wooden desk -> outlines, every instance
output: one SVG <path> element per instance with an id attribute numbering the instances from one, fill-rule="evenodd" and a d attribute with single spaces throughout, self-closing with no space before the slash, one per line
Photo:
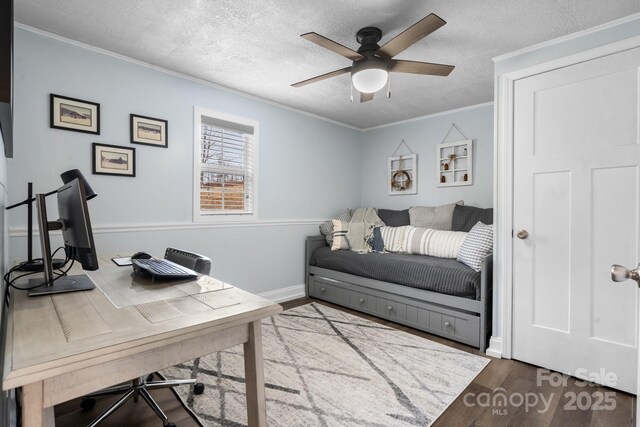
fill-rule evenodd
<path id="1" fill-rule="evenodd" d="M 118 267 L 109 261 L 101 260 L 100 269 L 86 274 L 98 285 L 95 290 L 29 298 L 25 292 L 13 290 L 8 320 L 3 390 L 23 387 L 23 423 L 25 427 L 54 425 L 53 406 L 57 404 L 121 382 L 239 344 L 244 344 L 248 420 L 250 426 L 265 426 L 266 420 L 260 320 L 283 311 L 279 305 L 207 276 L 202 276 L 198 280 L 175 285 L 157 284 L 133 275 L 131 267 Z"/>

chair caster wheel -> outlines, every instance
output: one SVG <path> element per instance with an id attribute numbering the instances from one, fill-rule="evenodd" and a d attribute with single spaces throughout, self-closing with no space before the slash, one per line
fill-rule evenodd
<path id="1" fill-rule="evenodd" d="M 82 409 L 87 411 L 92 409 L 95 405 L 96 403 L 96 399 L 94 398 L 87 397 L 83 397 L 81 401 L 80 405 Z"/>
<path id="2" fill-rule="evenodd" d="M 205 389 L 205 385 L 202 383 L 196 383 L 194 386 L 194 393 L 195 395 L 199 395 L 203 394 Z"/>
<path id="3" fill-rule="evenodd" d="M 166 427 L 176 427 L 176 424 L 172 422 L 168 422 L 165 426 Z"/>
<path id="4" fill-rule="evenodd" d="M 154 377 L 154 374 L 153 373 L 149 374 L 146 378 L 146 381 L 153 381 Z"/>

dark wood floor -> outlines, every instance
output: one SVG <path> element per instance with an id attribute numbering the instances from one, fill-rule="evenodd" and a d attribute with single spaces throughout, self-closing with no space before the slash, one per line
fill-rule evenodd
<path id="1" fill-rule="evenodd" d="M 544 380 L 539 387 L 537 381 L 538 374 L 537 367 L 518 361 L 492 358 L 488 365 L 434 423 L 432 427 L 497 426 L 618 427 L 633 426 L 635 418 L 635 396 L 598 386 L 586 385 L 570 377 L 558 382 L 559 386 Z M 463 351 L 487 357 L 474 348 L 423 332 L 328 303 L 310 298 L 303 298 L 281 304 L 285 310 L 312 302 L 323 304 Z M 156 415 L 142 401 L 136 404 L 131 401 L 102 425 L 106 427 L 126 426 L 157 427 L 162 425 Z M 103 398 L 90 412 L 81 411 L 78 400 L 55 406 L 56 424 L 60 426 L 84 426 L 108 404 Z M 199 425 L 189 414 L 170 390 L 160 390 L 153 393 L 168 417 L 180 427 L 195 427 Z M 506 396 L 508 402 L 503 406 L 499 396 Z M 530 405 L 520 404 L 521 400 L 528 401 Z M 556 374 L 552 380 L 560 380 L 560 376 Z"/>

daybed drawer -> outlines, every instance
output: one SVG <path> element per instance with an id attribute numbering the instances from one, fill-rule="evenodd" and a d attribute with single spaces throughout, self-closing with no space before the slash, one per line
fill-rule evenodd
<path id="1" fill-rule="evenodd" d="M 479 317 L 471 315 L 467 315 L 461 314 L 457 315 L 440 313 L 439 311 L 419 308 L 418 313 L 418 323 L 422 326 L 434 331 L 440 332 L 443 336 L 450 336 L 473 345 L 477 345 L 479 334 Z"/>
<path id="2" fill-rule="evenodd" d="M 347 290 L 337 286 L 336 282 L 327 279 L 311 276 L 309 284 L 309 295 L 317 298 L 342 304 L 349 305 L 350 303 L 350 292 Z"/>
<path id="3" fill-rule="evenodd" d="M 376 297 L 366 294 L 360 292 L 350 291 L 351 299 L 351 306 L 357 308 L 361 309 L 365 309 L 374 311 L 376 303 Z"/>
<path id="4" fill-rule="evenodd" d="M 376 306 L 375 311 L 380 315 L 401 322 L 405 322 L 407 315 L 407 305 L 402 303 L 385 298 L 377 297 L 376 300 Z"/>

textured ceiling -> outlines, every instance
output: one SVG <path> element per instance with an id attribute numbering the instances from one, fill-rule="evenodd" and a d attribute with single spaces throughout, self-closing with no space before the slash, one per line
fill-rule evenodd
<path id="1" fill-rule="evenodd" d="M 491 101 L 493 97 L 493 57 L 600 24 L 640 11 L 640 0 L 468 0 L 444 1 L 370 0 L 146 0 L 15 0 L 15 18 L 17 22 L 159 66 L 360 128 L 367 128 L 457 108 Z M 397 58 L 456 65 L 449 77 L 392 74 L 390 100 L 381 90 L 373 101 L 365 103 L 350 102 L 350 82 L 347 74 L 300 88 L 289 87 L 292 83 L 350 65 L 350 61 L 299 37 L 303 33 L 314 31 L 356 50 L 355 32 L 364 26 L 378 26 L 383 32 L 382 44 L 431 12 L 435 13 L 447 21 L 446 25 L 401 53 Z"/>

